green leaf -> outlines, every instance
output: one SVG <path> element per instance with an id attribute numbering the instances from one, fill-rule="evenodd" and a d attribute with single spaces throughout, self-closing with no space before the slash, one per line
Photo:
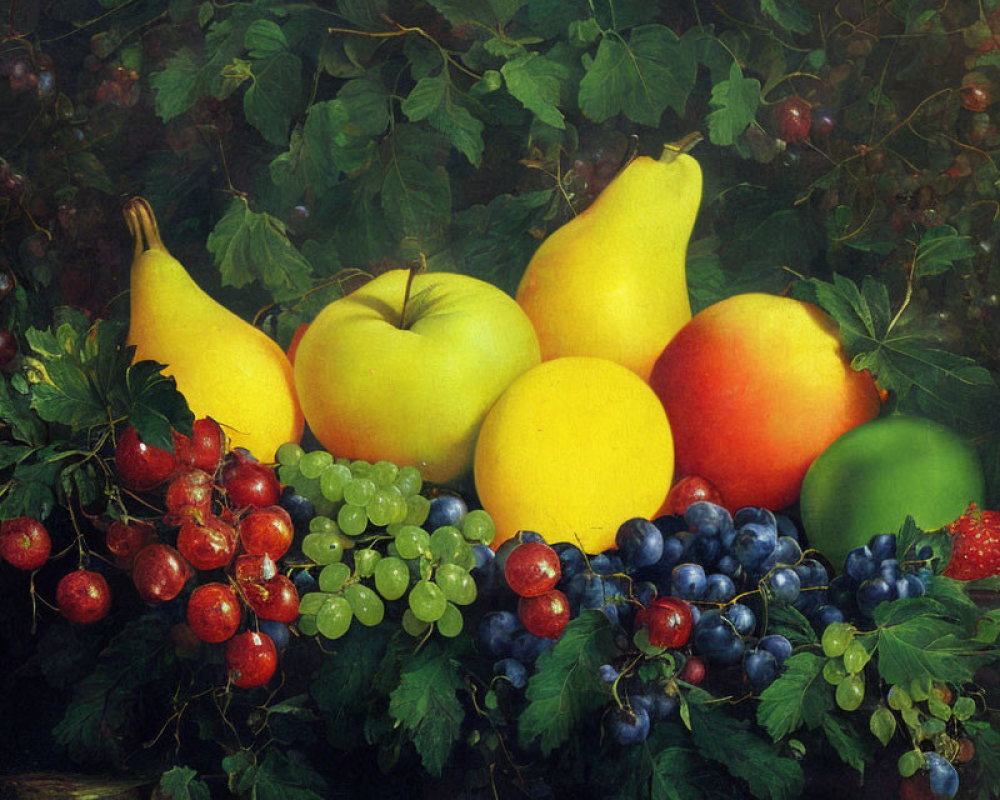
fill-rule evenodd
<path id="1" fill-rule="evenodd" d="M 433 153 L 435 149 L 440 149 L 441 141 L 438 137 L 426 134 L 411 127 L 398 126 L 388 145 L 388 154 L 384 167 L 384 176 L 380 201 L 386 221 L 399 238 L 410 237 L 423 239 L 438 235 L 449 222 L 451 215 L 451 187 L 448 173 Z"/>
<path id="2" fill-rule="evenodd" d="M 466 157 L 471 164 L 478 165 L 484 148 L 483 135 L 484 125 L 461 104 L 457 93 L 449 78 L 445 74 L 421 78 L 401 105 L 403 111 L 411 121 L 428 120 L 432 127 L 450 138 L 454 147 Z"/>
<path id="3" fill-rule="evenodd" d="M 844 763 L 863 774 L 866 764 L 872 758 L 866 741 L 853 723 L 835 715 L 830 714 L 823 717 L 822 728 L 827 740 Z"/>
<path id="4" fill-rule="evenodd" d="M 758 80 L 744 77 L 739 64 L 735 62 L 731 65 L 729 79 L 713 86 L 710 103 L 713 109 L 706 118 L 710 141 L 717 145 L 732 145 L 754 119 L 760 102 L 761 85 Z"/>
<path id="5" fill-rule="evenodd" d="M 896 731 L 896 718 L 892 711 L 885 705 L 880 705 L 872 712 L 869 722 L 869 728 L 872 734 L 880 741 L 883 746 L 887 746 Z"/>
<path id="6" fill-rule="evenodd" d="M 562 86 L 569 77 L 569 71 L 564 65 L 537 52 L 531 52 L 519 56 L 505 63 L 500 71 L 504 78 L 509 93 L 520 102 L 542 122 L 558 129 L 565 129 L 564 117 L 559 108 L 559 104 Z"/>
<path id="7" fill-rule="evenodd" d="M 755 797 L 776 800 L 788 800 L 799 796 L 804 786 L 804 777 L 800 764 L 793 759 L 781 756 L 778 747 L 754 734 L 748 721 L 735 719 L 727 714 L 708 693 L 695 690 L 688 694 L 690 712 L 692 741 L 702 756 L 717 762 L 734 776 L 746 782 Z"/>
<path id="8" fill-rule="evenodd" d="M 599 611 L 586 610 L 569 623 L 553 649 L 539 657 L 525 693 L 528 703 L 518 720 L 518 736 L 522 746 L 528 747 L 537 742 L 542 752 L 546 756 L 567 741 L 574 729 L 607 703 L 607 691 L 598 674 L 598 667 L 609 660 L 616 651 L 607 617 Z"/>
<path id="9" fill-rule="evenodd" d="M 926 587 L 925 595 L 933 599 L 942 605 L 950 616 L 958 620 L 967 631 L 972 631 L 980 617 L 980 608 L 967 592 L 966 582 L 952 579 L 939 574 L 931 577 Z"/>
<path id="10" fill-rule="evenodd" d="M 196 103 L 203 90 L 200 79 L 201 73 L 201 66 L 194 51 L 186 47 L 178 50 L 176 54 L 166 61 L 163 71 L 152 73 L 149 78 L 150 85 L 155 93 L 155 105 L 156 113 L 164 123 L 168 122 L 184 113 Z"/>
<path id="11" fill-rule="evenodd" d="M 491 28 L 501 27 L 506 25 L 518 10 L 526 4 L 528 0 L 430 0 L 430 4 L 438 10 L 453 26 L 457 26 L 468 23 L 479 23 Z"/>
<path id="12" fill-rule="evenodd" d="M 180 766 L 175 766 L 162 775 L 159 784 L 159 789 L 164 800 L 210 800 L 211 796 L 208 785 L 202 780 L 197 779 L 197 772 L 191 768 Z"/>
<path id="13" fill-rule="evenodd" d="M 150 445 L 173 451 L 173 429 L 190 436 L 194 419 L 193 413 L 188 406 L 185 397 L 177 390 L 175 378 L 162 374 L 163 365 L 147 360 L 130 365 L 125 371 L 125 382 L 128 400 L 127 415 L 140 437 Z"/>
<path id="14" fill-rule="evenodd" d="M 1000 651 L 986 649 L 969 640 L 962 626 L 943 615 L 943 607 L 930 598 L 900 599 L 892 603 L 882 603 L 874 612 L 878 641 L 878 669 L 882 678 L 892 684 L 906 684 L 915 680 L 941 681 L 958 684 L 970 681 L 978 668 L 996 659 Z"/>
<path id="15" fill-rule="evenodd" d="M 804 615 L 792 606 L 777 603 L 773 603 L 768 608 L 768 624 L 767 633 L 784 635 L 795 648 L 805 645 L 819 643 L 819 638 L 814 627 Z"/>
<path id="16" fill-rule="evenodd" d="M 243 106 L 247 121 L 259 130 L 264 139 L 273 144 L 284 145 L 288 140 L 288 131 L 292 116 L 298 111 L 301 97 L 301 81 L 302 63 L 299 57 L 288 49 L 287 42 L 279 26 L 270 21 L 261 19 L 252 23 L 245 34 L 244 43 L 251 57 L 252 84 L 245 92 Z"/>
<path id="17" fill-rule="evenodd" d="M 56 499 L 53 488 L 57 483 L 62 466 L 58 460 L 47 460 L 54 455 L 54 449 L 50 446 L 35 454 L 36 460 L 25 460 L 18 463 L 0 503 L 0 518 L 9 519 L 21 516 L 30 516 L 43 520 L 47 518 L 53 511 Z"/>
<path id="18" fill-rule="evenodd" d="M 108 422 L 108 410 L 95 392 L 83 368 L 68 357 L 58 357 L 47 362 L 45 367 L 48 380 L 34 384 L 31 406 L 41 418 L 49 422 L 62 422 L 76 429 L 83 429 Z"/>
<path id="19" fill-rule="evenodd" d="M 914 277 L 921 277 L 940 274 L 952 268 L 955 261 L 969 259 L 977 253 L 970 237 L 960 235 L 951 225 L 938 225 L 927 230 L 921 238 L 914 257 Z"/>
<path id="20" fill-rule="evenodd" d="M 918 329 L 919 321 L 893 321 L 887 289 L 883 283 L 869 276 L 865 277 L 860 288 L 856 283 L 840 275 L 835 275 L 832 284 L 812 278 L 808 282 L 818 304 L 832 316 L 839 325 L 841 339 L 855 369 L 869 369 L 878 380 L 881 387 L 900 394 L 900 410 L 922 414 L 971 435 L 982 431 L 1000 401 L 1000 389 L 991 373 L 970 358 L 933 347 L 933 334 Z"/>
<path id="21" fill-rule="evenodd" d="M 997 792 L 1000 787 L 1000 731 L 986 722 L 980 722 L 966 721 L 963 726 L 975 746 L 975 763 L 979 778 L 976 796 L 977 800 L 992 800 L 997 796 Z"/>
<path id="22" fill-rule="evenodd" d="M 253 212 L 244 197 L 238 197 L 232 200 L 226 212 L 209 235 L 206 245 L 221 273 L 223 284 L 239 288 L 258 280 L 279 300 L 298 297 L 311 287 L 311 266 L 289 241 L 284 223 L 269 214 Z"/>
<path id="23" fill-rule="evenodd" d="M 18 392 L 12 385 L 12 381 L 3 375 L 0 379 L 0 416 L 16 440 L 29 444 L 40 444 L 46 439 L 46 431 L 44 423 L 31 408 L 32 394 Z"/>
<path id="24" fill-rule="evenodd" d="M 82 187 L 94 188 L 108 195 L 115 195 L 119 192 L 109 176 L 104 165 L 95 154 L 89 151 L 78 151 L 66 155 L 65 164 L 74 183 Z"/>
<path id="25" fill-rule="evenodd" d="M 795 0 L 761 0 L 761 10 L 786 30 L 796 33 L 804 34 L 812 30 L 815 14 L 804 8 Z"/>
<path id="26" fill-rule="evenodd" d="M 324 643 L 324 660 L 315 674 L 310 685 L 310 692 L 320 710 L 329 716 L 342 714 L 345 710 L 361 707 L 371 701 L 371 693 L 374 689 L 371 679 L 385 655 L 390 635 L 384 625 L 373 628 L 361 628 L 353 626 L 344 637 Z"/>
<path id="27" fill-rule="evenodd" d="M 128 622 L 101 652 L 95 670 L 79 681 L 63 716 L 53 730 L 54 741 L 74 762 L 89 763 L 105 759 L 115 761 L 122 756 L 122 735 L 123 729 L 139 718 L 144 711 L 142 703 L 144 689 L 164 678 L 173 659 L 166 651 L 168 622 L 158 615 L 148 614 Z"/>
<path id="28" fill-rule="evenodd" d="M 324 800 L 327 787 L 321 776 L 300 760 L 293 762 L 276 748 L 272 747 L 267 750 L 263 761 L 259 762 L 251 751 L 240 750 L 222 760 L 223 769 L 228 773 L 230 790 L 235 794 L 255 800 Z"/>
<path id="29" fill-rule="evenodd" d="M 757 722 L 766 729 L 774 741 L 782 740 L 803 725 L 811 729 L 820 725 L 834 704 L 833 688 L 823 679 L 822 672 L 826 659 L 809 652 L 799 652 L 786 659 L 784 672 L 761 693 L 757 711 Z"/>
<path id="30" fill-rule="evenodd" d="M 431 775 L 440 776 L 455 742 L 460 735 L 464 712 L 456 693 L 464 687 L 450 650 L 443 647 L 428 646 L 420 654 L 403 664 L 398 685 L 390 694 L 389 715 L 397 724 L 401 725 L 413 742 L 425 768 Z"/>
<path id="31" fill-rule="evenodd" d="M 694 87 L 697 68 L 691 48 L 683 46 L 679 38 L 669 28 L 659 25 L 644 25 L 633 29 L 627 42 L 619 35 L 607 36 L 601 40 L 594 60 L 585 66 L 586 73 L 580 83 L 578 102 L 583 113 L 594 122 L 603 122 L 620 113 L 636 123 L 657 127 L 664 111 L 670 105 L 679 116 L 683 116 L 689 94 Z"/>

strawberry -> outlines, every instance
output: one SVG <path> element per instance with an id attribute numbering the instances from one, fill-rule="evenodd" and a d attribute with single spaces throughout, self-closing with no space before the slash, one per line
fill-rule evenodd
<path id="1" fill-rule="evenodd" d="M 976 504 L 972 503 L 961 517 L 947 526 L 948 532 L 953 536 L 951 558 L 944 572 L 945 576 L 961 580 L 974 580 L 1000 574 L 1000 511 L 980 510 Z"/>

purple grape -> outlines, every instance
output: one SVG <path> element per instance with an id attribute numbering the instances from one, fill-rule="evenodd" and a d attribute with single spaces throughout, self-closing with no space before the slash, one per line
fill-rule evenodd
<path id="1" fill-rule="evenodd" d="M 512 685 L 515 689 L 521 689 L 526 686 L 528 678 L 528 673 L 525 664 L 515 658 L 508 657 L 499 660 L 494 663 L 493 668 L 494 675 L 506 678 Z"/>
<path id="2" fill-rule="evenodd" d="M 716 562 L 722 550 L 722 543 L 718 536 L 702 533 L 695 533 L 689 551 L 689 556 L 695 561 L 710 569 Z"/>
<path id="3" fill-rule="evenodd" d="M 664 549 L 664 538 L 662 532 L 650 521 L 639 516 L 628 520 L 621 525 L 616 533 L 615 542 L 624 565 L 633 570 L 653 565 L 661 559 Z"/>
<path id="4" fill-rule="evenodd" d="M 472 569 L 482 570 L 493 565 L 495 560 L 495 552 L 488 545 L 482 544 L 477 544 L 473 546 L 473 551 L 475 558 L 475 565 Z"/>
<path id="5" fill-rule="evenodd" d="M 883 601 L 893 601 L 896 597 L 896 588 L 894 583 L 890 583 L 881 576 L 876 576 L 867 579 L 859 585 L 856 595 L 857 604 L 860 612 L 870 618 L 875 608 Z"/>
<path id="6" fill-rule="evenodd" d="M 732 548 L 733 553 L 745 570 L 752 571 L 760 568 L 775 549 L 777 539 L 774 528 L 754 522 L 749 522 L 740 527 L 733 541 Z"/>
<path id="7" fill-rule="evenodd" d="M 775 548 L 772 554 L 776 564 L 793 566 L 801 560 L 802 556 L 802 550 L 797 540 L 787 536 L 778 536 Z"/>
<path id="8" fill-rule="evenodd" d="M 642 742 L 648 737 L 650 726 L 650 717 L 645 708 L 630 709 L 615 708 L 609 718 L 608 726 L 611 737 L 619 744 L 625 746 Z"/>
<path id="9" fill-rule="evenodd" d="M 744 661 L 744 672 L 752 689 L 758 692 L 770 685 L 778 675 L 778 662 L 771 652 L 761 649 L 754 649 L 747 652 Z"/>
<path id="10" fill-rule="evenodd" d="M 464 500 L 459 496 L 450 494 L 441 494 L 431 500 L 427 518 L 424 525 L 425 529 L 432 532 L 439 527 L 449 525 L 458 526 L 467 512 L 467 506 Z"/>
<path id="11" fill-rule="evenodd" d="M 730 553 L 726 553 L 721 556 L 716 563 L 714 568 L 717 573 L 724 574 L 735 580 L 737 576 L 741 574 L 742 568 L 735 556 Z"/>
<path id="12" fill-rule="evenodd" d="M 659 721 L 666 719 L 674 715 L 679 710 L 679 702 L 676 697 L 669 695 L 664 692 L 659 692 L 653 695 L 654 704 L 650 712 L 651 718 Z"/>
<path id="13" fill-rule="evenodd" d="M 799 531 L 794 521 L 787 514 L 775 514 L 776 525 L 779 536 L 786 536 L 799 541 Z"/>
<path id="14" fill-rule="evenodd" d="M 876 534 L 869 541 L 868 546 L 876 562 L 881 562 L 887 559 L 895 559 L 897 556 L 897 537 L 893 534 Z"/>
<path id="15" fill-rule="evenodd" d="M 845 621 L 845 616 L 843 612 L 839 607 L 829 604 L 822 604 L 813 613 L 812 617 L 816 630 L 822 632 L 832 623 Z"/>
<path id="16" fill-rule="evenodd" d="M 760 639 L 757 644 L 757 648 L 771 653 L 774 657 L 778 665 L 780 666 L 791 656 L 793 648 L 791 642 L 784 636 L 780 634 L 768 634 Z"/>
<path id="17" fill-rule="evenodd" d="M 879 565 L 878 574 L 889 582 L 893 583 L 902 578 L 902 571 L 897 560 L 893 558 L 883 560 Z"/>
<path id="18" fill-rule="evenodd" d="M 533 664 L 541 654 L 552 649 L 555 643 L 553 639 L 537 636 L 527 631 L 522 631 L 514 636 L 511 642 L 510 651 L 510 656 L 524 664 Z"/>
<path id="19" fill-rule="evenodd" d="M 709 501 L 697 501 L 688 506 L 683 515 L 689 531 L 716 536 L 721 535 L 724 531 L 733 529 L 734 525 L 732 517 L 727 509 Z"/>
<path id="20" fill-rule="evenodd" d="M 266 634 L 271 638 L 276 648 L 279 652 L 283 651 L 288 645 L 290 637 L 290 632 L 287 624 L 271 620 L 258 619 L 258 627 L 260 632 Z"/>
<path id="21" fill-rule="evenodd" d="M 611 684 L 618 679 L 620 673 L 611 664 L 602 664 L 598 669 L 600 677 L 603 682 Z"/>
<path id="22" fill-rule="evenodd" d="M 677 533 L 688 530 L 687 523 L 682 515 L 665 515 L 658 517 L 653 520 L 653 524 L 660 530 L 665 539 Z"/>
<path id="23" fill-rule="evenodd" d="M 584 572 L 587 568 L 587 563 L 584 553 L 575 544 L 569 543 L 558 543 L 552 546 L 559 555 L 562 581 L 567 581 L 577 574 Z"/>
<path id="24" fill-rule="evenodd" d="M 699 564 L 687 562 L 677 565 L 671 572 L 671 588 L 674 596 L 691 601 L 702 599 L 706 590 L 707 580 L 704 568 Z"/>
<path id="25" fill-rule="evenodd" d="M 798 599 L 801 589 L 801 582 L 799 576 L 791 567 L 781 567 L 773 571 L 767 580 L 767 585 L 774 599 L 780 602 L 791 604 Z"/>
<path id="26" fill-rule="evenodd" d="M 488 612 L 481 620 L 478 630 L 479 640 L 489 653 L 498 658 L 503 658 L 510 655 L 514 636 L 524 628 L 516 613 L 506 610 Z"/>
<path id="27" fill-rule="evenodd" d="M 952 798 L 957 794 L 959 786 L 959 776 L 953 765 L 945 758 L 937 752 L 924 752 L 924 761 L 928 769 L 929 787 L 936 798 Z"/>
<path id="28" fill-rule="evenodd" d="M 703 598 L 705 601 L 722 604 L 727 603 L 735 597 L 737 589 L 734 582 L 729 576 L 721 573 L 714 573 L 707 576 L 706 581 L 706 587 Z"/>
<path id="29" fill-rule="evenodd" d="M 869 547 L 866 545 L 850 549 L 845 558 L 843 573 L 849 577 L 858 585 L 877 574 L 878 570 L 878 563 Z"/>
<path id="30" fill-rule="evenodd" d="M 736 632 L 742 636 L 747 636 L 753 633 L 756 623 L 756 616 L 752 610 L 747 606 L 741 603 L 732 603 L 724 609 L 723 616 L 731 622 Z"/>
<path id="31" fill-rule="evenodd" d="M 909 573 L 904 576 L 903 580 L 908 586 L 906 597 L 920 597 L 924 595 L 926 588 L 922 579 L 917 575 Z M 899 584 L 897 582 L 897 591 L 900 597 L 905 596 L 898 589 Z"/>
<path id="32" fill-rule="evenodd" d="M 739 663 L 745 650 L 745 643 L 729 621 L 721 616 L 717 611 L 704 612 L 695 626 L 692 637 L 695 650 L 710 661 L 726 666 L 730 666 Z"/>

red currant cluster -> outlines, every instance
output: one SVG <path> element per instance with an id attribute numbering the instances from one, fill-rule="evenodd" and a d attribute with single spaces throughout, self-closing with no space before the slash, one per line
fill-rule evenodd
<path id="1" fill-rule="evenodd" d="M 559 639 L 570 618 L 570 607 L 566 595 L 555 587 L 561 577 L 561 564 L 559 556 L 554 549 L 544 542 L 526 541 L 514 547 L 507 556 L 504 571 L 507 584 L 518 597 L 518 615 L 526 630 L 536 636 L 552 639 Z"/>
<path id="2" fill-rule="evenodd" d="M 157 524 L 130 518 L 110 523 L 106 533 L 106 545 L 120 567 L 129 571 L 138 595 L 149 604 L 169 602 L 180 596 L 192 580 L 198 583 L 186 599 L 186 630 L 174 634 L 176 639 L 193 638 L 199 643 L 226 643 L 225 657 L 230 682 L 245 689 L 266 683 L 276 671 L 278 647 L 273 638 L 287 639 L 287 625 L 298 617 L 300 597 L 290 577 L 279 573 L 275 562 L 286 554 L 292 543 L 295 528 L 287 511 L 279 505 L 280 485 L 273 469 L 239 448 L 226 454 L 222 430 L 213 419 L 196 419 L 191 439 L 174 433 L 174 453 L 143 443 L 133 427 L 127 428 L 118 439 L 115 456 L 122 488 L 143 495 L 160 490 L 165 508 Z M 251 622 L 240 632 L 246 617 Z"/>
<path id="3" fill-rule="evenodd" d="M 95 101 L 97 105 L 103 105 L 109 103 L 119 108 L 131 108 L 139 101 L 140 91 L 139 77 L 136 71 L 119 65 L 114 67 L 110 71 L 110 77 L 101 81 L 95 92 Z"/>

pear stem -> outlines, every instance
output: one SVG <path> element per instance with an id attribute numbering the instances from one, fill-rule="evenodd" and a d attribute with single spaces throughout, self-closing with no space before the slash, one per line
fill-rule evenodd
<path id="1" fill-rule="evenodd" d="M 695 131 L 688 134 L 679 141 L 665 144 L 663 152 L 659 160 L 661 163 L 670 164 L 676 159 L 678 155 L 689 153 L 704 137 L 699 131 Z"/>
<path id="2" fill-rule="evenodd" d="M 166 250 L 160 235 L 155 215 L 149 203 L 143 198 L 138 196 L 131 199 L 125 206 L 123 212 L 135 245 L 134 254 L 136 258 L 147 250 Z"/>

